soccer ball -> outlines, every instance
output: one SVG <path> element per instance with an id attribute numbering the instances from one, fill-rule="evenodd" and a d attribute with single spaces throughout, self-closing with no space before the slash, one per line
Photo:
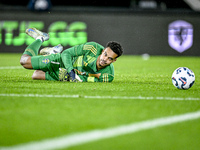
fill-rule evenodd
<path id="1" fill-rule="evenodd" d="M 178 68 L 173 72 L 172 77 L 172 81 L 173 85 L 179 89 L 187 89 L 191 88 L 195 81 L 195 75 L 193 71 L 186 67 L 180 67 Z"/>

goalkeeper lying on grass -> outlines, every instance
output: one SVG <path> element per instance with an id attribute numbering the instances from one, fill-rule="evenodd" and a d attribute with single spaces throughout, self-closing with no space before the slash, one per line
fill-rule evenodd
<path id="1" fill-rule="evenodd" d="M 33 74 L 32 78 L 38 80 L 55 80 L 77 82 L 109 82 L 113 81 L 114 77 L 114 68 L 112 63 L 116 61 L 118 56 L 122 56 L 123 50 L 120 44 L 116 42 L 109 42 L 105 48 L 99 44 L 94 42 L 90 42 L 72 47 L 63 51 L 62 52 L 63 47 L 60 45 L 50 48 L 48 47 L 41 50 L 39 56 L 38 53 L 39 49 L 44 41 L 46 41 L 49 39 L 49 35 L 34 28 L 30 28 L 26 30 L 27 34 L 35 39 L 33 43 L 27 47 L 25 51 L 21 57 L 20 62 L 23 67 L 27 69 L 32 69 L 37 70 Z"/>

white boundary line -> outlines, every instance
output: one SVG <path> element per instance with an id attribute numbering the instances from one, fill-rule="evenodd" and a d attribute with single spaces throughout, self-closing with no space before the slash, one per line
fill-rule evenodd
<path id="1" fill-rule="evenodd" d="M 200 101 L 200 98 L 196 98 L 190 97 L 186 98 L 176 97 L 151 97 L 135 96 L 136 97 L 130 96 L 89 96 L 73 95 L 55 95 L 39 94 L 20 94 L 10 93 L 8 94 L 4 93 L 0 93 L 0 96 L 5 97 L 35 97 L 52 98 L 78 98 L 95 99 L 128 99 L 145 100 L 167 100 L 184 101 Z"/>
<path id="2" fill-rule="evenodd" d="M 8 147 L 1 147 L 0 150 L 51 150 L 55 149 L 66 148 L 78 145 L 103 139 L 111 138 L 114 137 L 127 134 L 130 134 L 141 131 L 155 128 L 182 122 L 191 120 L 198 119 L 200 118 L 200 111 L 189 113 L 179 115 L 161 118 L 134 123 L 126 125 L 110 128 L 99 130 L 94 130 L 86 132 L 78 133 L 50 139 L 48 139 L 36 142 L 32 142 Z"/>
<path id="3" fill-rule="evenodd" d="M 13 93 L 7 94 L 1 93 L 0 96 L 9 97 L 36 97 L 51 98 L 79 98 L 79 95 L 53 95 L 39 94 L 17 94 Z"/>
<path id="4" fill-rule="evenodd" d="M 23 67 L 21 66 L 3 66 L 5 67 L 0 67 L 0 71 L 2 69 L 23 69 Z"/>

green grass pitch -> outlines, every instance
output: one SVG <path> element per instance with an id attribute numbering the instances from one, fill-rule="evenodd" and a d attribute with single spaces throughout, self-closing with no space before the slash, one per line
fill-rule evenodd
<path id="1" fill-rule="evenodd" d="M 196 98 L 200 98 L 200 61 L 199 57 L 191 57 L 151 56 L 149 60 L 143 60 L 141 56 L 122 56 L 114 63 L 115 71 L 115 80 L 111 83 L 74 83 L 46 81 L 37 81 L 30 79 L 34 70 L 27 70 L 19 67 L 20 54 L 0 54 L 0 94 L 7 94 L 10 96 L 0 96 L 0 148 L 25 143 L 58 137 L 75 133 L 88 131 L 96 129 L 104 129 L 137 122 L 192 112 L 200 110 L 200 100 L 181 100 L 179 101 L 167 99 L 160 100 L 156 99 L 146 100 L 142 99 L 98 98 L 86 98 L 83 96 L 108 96 L 147 97 Z M 88 143 L 68 148 L 72 150 L 105 149 L 112 150 L 121 149 L 133 149 L 142 150 L 146 149 L 173 150 L 197 150 L 200 146 L 200 119 L 188 121 L 174 124 L 129 134 Z M 181 90 L 177 89 L 172 85 L 171 76 L 174 70 L 179 67 L 189 67 L 195 74 L 196 79 L 192 88 L 188 90 Z M 33 97 L 13 96 L 10 94 L 17 94 L 21 95 L 26 94 L 55 95 L 79 95 L 79 98 L 68 98 L 60 97 L 56 98 L 50 97 Z"/>

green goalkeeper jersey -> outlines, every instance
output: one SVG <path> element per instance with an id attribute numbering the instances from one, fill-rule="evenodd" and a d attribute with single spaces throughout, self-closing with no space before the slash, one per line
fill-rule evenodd
<path id="1" fill-rule="evenodd" d="M 104 68 L 100 70 L 97 70 L 96 63 L 97 59 L 102 52 L 104 48 L 103 46 L 95 42 L 89 42 L 87 43 L 75 46 L 71 48 L 64 50 L 61 54 L 62 63 L 63 67 L 67 69 L 68 72 L 70 72 L 73 68 L 79 76 L 83 82 L 109 82 L 113 81 L 114 77 L 114 67 L 112 63 Z"/>

